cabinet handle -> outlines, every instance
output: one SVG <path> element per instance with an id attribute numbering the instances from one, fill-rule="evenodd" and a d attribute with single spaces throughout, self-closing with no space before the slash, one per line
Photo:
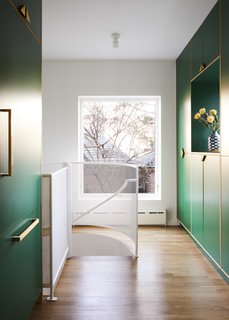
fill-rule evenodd
<path id="1" fill-rule="evenodd" d="M 206 64 L 203 63 L 200 65 L 199 72 L 203 71 L 206 67 Z"/>
<path id="2" fill-rule="evenodd" d="M 203 163 L 206 159 L 206 155 L 203 155 L 201 159 L 202 162 L 203 160 Z"/>
<path id="3" fill-rule="evenodd" d="M 32 222 L 20 235 L 16 236 L 12 236 L 12 240 L 15 241 L 22 241 L 34 228 L 38 223 L 39 225 L 39 219 L 37 218 L 33 219 L 32 218 Z"/>
<path id="4" fill-rule="evenodd" d="M 185 152 L 184 148 L 181 148 L 180 153 L 180 157 L 183 158 L 184 158 L 185 154 Z"/>

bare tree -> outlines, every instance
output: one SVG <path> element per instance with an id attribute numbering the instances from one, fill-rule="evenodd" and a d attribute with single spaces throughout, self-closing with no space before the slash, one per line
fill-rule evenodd
<path id="1" fill-rule="evenodd" d="M 155 139 L 153 130 L 155 122 L 154 114 L 153 110 L 149 112 L 149 107 L 145 107 L 145 103 L 136 103 L 122 102 L 108 106 L 98 103 L 86 104 L 84 107 L 84 156 L 86 161 L 110 161 L 132 163 L 139 165 L 139 185 L 141 185 L 140 192 L 152 192 L 154 188 L 154 168 L 150 159 L 151 164 L 141 163 L 141 158 L 148 154 L 153 156 Z"/>
<path id="2" fill-rule="evenodd" d="M 143 108 L 143 103 L 133 104 L 124 102 L 116 105 L 112 108 L 112 111 L 100 104 L 93 104 L 87 106 L 86 114 L 84 116 L 84 147 L 88 160 L 104 160 L 115 159 L 127 163 L 137 161 L 138 157 L 154 150 L 154 140 L 153 133 L 154 117 L 145 112 Z"/>

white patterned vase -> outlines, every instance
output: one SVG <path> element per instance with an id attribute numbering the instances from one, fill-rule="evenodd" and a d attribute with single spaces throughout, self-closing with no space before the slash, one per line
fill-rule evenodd
<path id="1" fill-rule="evenodd" d="M 220 136 L 217 131 L 214 131 L 209 135 L 208 140 L 208 151 L 211 152 L 219 152 L 220 150 Z"/>

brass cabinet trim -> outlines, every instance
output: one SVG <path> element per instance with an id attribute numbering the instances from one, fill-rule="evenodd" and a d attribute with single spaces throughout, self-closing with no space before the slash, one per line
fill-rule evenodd
<path id="1" fill-rule="evenodd" d="M 32 222 L 20 235 L 16 236 L 12 236 L 12 240 L 15 241 L 22 241 L 34 228 L 38 223 L 39 225 L 39 218 L 34 218 L 33 217 Z"/>
<path id="2" fill-rule="evenodd" d="M 41 41 L 40 37 L 38 37 L 32 29 L 30 25 L 30 21 L 29 23 L 28 21 L 21 13 L 19 8 L 17 8 L 17 6 L 11 1 L 13 0 L 7 0 L 12 7 L 17 13 L 19 17 L 20 17 L 31 33 L 36 40 L 39 45 L 41 45 Z"/>
<path id="3" fill-rule="evenodd" d="M 183 158 L 185 157 L 185 152 L 184 148 L 181 148 L 180 153 L 180 157 Z"/>
<path id="4" fill-rule="evenodd" d="M 220 55 L 218 56 L 204 68 L 203 69 L 203 70 L 199 72 L 196 76 L 191 79 L 191 83 L 192 82 L 197 78 L 204 72 L 213 64 L 218 60 L 220 60 Z"/>
<path id="5" fill-rule="evenodd" d="M 30 20 L 29 11 L 27 7 L 28 6 L 22 5 L 21 4 L 18 8 L 18 10 L 19 12 L 26 21 L 26 22 L 30 23 Z"/>
<path id="6" fill-rule="evenodd" d="M 201 159 L 201 161 L 205 162 L 203 161 L 205 161 L 207 156 L 205 155 L 203 155 Z"/>
<path id="7" fill-rule="evenodd" d="M 199 72 L 199 73 L 203 71 L 206 67 L 206 65 L 207 64 L 203 63 L 200 65 Z"/>
<path id="8" fill-rule="evenodd" d="M 13 164 L 12 147 L 12 113 L 11 109 L 6 109 L 6 108 L 4 109 L 0 109 L 0 112 L 7 112 L 8 114 L 8 172 L 5 172 L 1 173 L 0 171 L 0 176 L 12 176 L 13 174 Z"/>

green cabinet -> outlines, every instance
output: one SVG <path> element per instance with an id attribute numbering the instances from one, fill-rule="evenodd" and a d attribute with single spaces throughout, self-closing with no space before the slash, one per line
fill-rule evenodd
<path id="1" fill-rule="evenodd" d="M 203 164 L 204 166 L 203 156 L 199 154 L 192 154 L 191 159 L 191 208 L 192 226 L 191 230 L 193 235 L 198 242 L 203 245 L 203 225 L 204 221 L 203 202 L 204 198 L 203 181 Z"/>
<path id="2" fill-rule="evenodd" d="M 194 78 L 200 71 L 201 66 L 204 62 L 203 51 L 203 45 L 204 31 L 202 26 L 198 29 L 191 41 L 191 78 Z"/>
<path id="3" fill-rule="evenodd" d="M 220 190 L 220 157 L 216 155 L 200 154 L 192 154 L 191 159 L 191 211 L 192 233 L 195 238 L 209 253 L 219 264 L 220 262 Z"/>
<path id="4" fill-rule="evenodd" d="M 220 156 L 212 156 L 208 155 L 204 162 L 204 210 L 204 246 L 206 249 L 215 260 L 220 264 L 220 218 L 219 220 L 220 212 Z"/>
<path id="5" fill-rule="evenodd" d="M 221 162 L 222 176 L 222 228 L 221 232 L 222 246 L 221 250 L 222 252 L 222 267 L 225 272 L 229 275 L 229 195 L 229 152 L 229 128 L 228 124 L 229 114 L 229 44 L 228 40 L 229 20 L 229 0 L 221 0 L 221 116 L 221 150 L 222 158 Z"/>
<path id="6" fill-rule="evenodd" d="M 202 246 L 217 265 L 227 274 L 229 273 L 229 159 L 229 128 L 228 124 L 229 114 L 229 44 L 228 40 L 229 20 L 229 0 L 222 0 L 217 2 L 212 10 L 177 60 L 177 149 L 178 158 L 177 162 L 178 168 L 178 217 L 181 223 L 189 230 L 191 234 Z M 221 124 L 220 128 L 221 146 L 215 148 L 214 152 L 208 152 L 208 136 L 212 132 L 193 118 L 200 108 L 204 108 L 208 111 L 215 108 Z M 180 155 L 181 150 L 185 151 L 183 159 Z M 200 70 L 201 64 L 204 64 L 204 69 Z"/>
<path id="7" fill-rule="evenodd" d="M 221 31 L 221 116 L 222 114 L 221 121 L 221 151 L 222 155 L 229 156 L 229 128 L 228 124 L 229 114 L 229 43 L 228 39 L 229 21 L 229 0 L 221 0 L 221 24 L 222 22 Z"/>
<path id="8" fill-rule="evenodd" d="M 41 1 L 39 0 L 32 1 L 30 0 L 22 0 L 24 1 L 18 0 L 11 0 L 12 6 L 14 6 L 14 8 L 20 12 L 20 10 L 23 6 L 22 12 L 24 13 L 26 9 L 26 16 L 27 14 L 29 20 L 26 20 L 27 25 L 38 39 L 41 40 Z"/>
<path id="9" fill-rule="evenodd" d="M 189 231 L 191 227 L 190 212 L 190 205 L 191 201 L 190 196 L 190 154 L 186 154 L 183 158 L 179 156 L 178 159 L 178 212 L 178 217 L 181 223 L 182 223 Z"/>
<path id="10" fill-rule="evenodd" d="M 201 70 L 201 66 L 207 66 L 219 56 L 220 52 L 220 4 L 218 1 L 217 3 L 205 20 L 191 40 L 191 78 L 194 78 Z"/>
<path id="11" fill-rule="evenodd" d="M 191 47 L 187 46 L 177 60 L 177 70 L 176 74 L 177 88 L 177 130 L 178 144 L 177 142 L 178 153 L 183 148 L 185 151 L 187 153 L 191 151 L 191 125 L 190 116 L 191 112 L 190 108 L 191 102 L 190 69 L 190 48 Z"/>
<path id="12" fill-rule="evenodd" d="M 177 83 L 177 130 L 178 144 L 177 142 L 178 162 L 178 216 L 181 223 L 190 231 L 190 195 L 189 197 L 190 189 L 190 151 L 191 147 L 190 132 L 191 125 L 190 118 L 190 102 L 191 104 L 190 95 L 190 49 L 188 45 L 184 50 L 180 56 L 177 61 L 177 75 L 176 79 Z M 184 157 L 181 157 L 180 153 L 182 150 L 184 153 Z"/>
<path id="13" fill-rule="evenodd" d="M 0 269 L 0 309 L 1 319 L 8 320 L 23 320 L 28 319 L 30 313 L 41 292 L 41 247 L 40 224 L 36 225 L 32 231 L 21 241 L 12 241 L 12 236 L 17 236 L 31 224 L 31 219 L 40 219 L 41 159 L 41 47 L 37 39 L 14 8 L 10 1 L 0 1 L 0 19 L 1 23 L 0 34 L 1 43 L 0 58 L 0 109 L 6 108 L 11 109 L 12 117 L 13 142 L 12 146 L 13 154 L 13 176 L 0 176 L 0 254 L 1 258 Z M 40 7 L 42 1 L 36 0 L 36 5 Z"/>
<path id="14" fill-rule="evenodd" d="M 221 234 L 222 243 L 222 265 L 223 271 L 224 269 L 227 274 L 229 274 L 229 195 L 229 157 L 222 157 L 222 163 L 221 163 L 223 175 L 222 176 L 222 231 L 221 229 L 222 235 Z"/>

